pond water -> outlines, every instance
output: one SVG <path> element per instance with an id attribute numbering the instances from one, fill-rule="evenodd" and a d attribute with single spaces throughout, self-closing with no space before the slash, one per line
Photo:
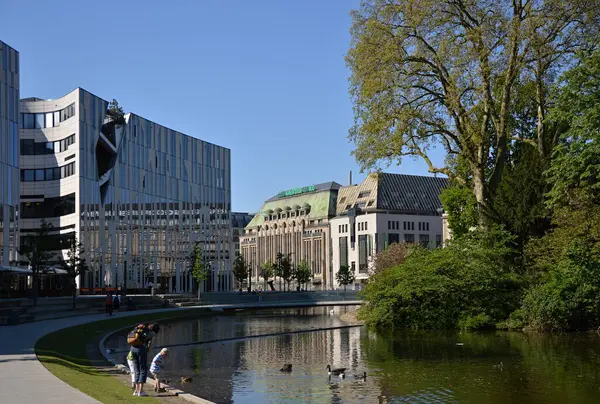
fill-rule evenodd
<path id="1" fill-rule="evenodd" d="M 163 377 L 173 385 L 217 403 L 479 403 L 600 403 L 600 335 L 594 333 L 553 335 L 495 332 L 482 334 L 464 333 L 399 333 L 385 337 L 360 327 L 293 333 L 302 330 L 345 325 L 338 316 L 350 308 L 336 307 L 333 316 L 328 308 L 253 311 L 176 321 L 163 328 L 155 340 L 153 351 L 165 346 L 217 339 L 289 332 L 285 335 L 169 347 L 171 352 Z M 119 351 L 127 348 L 123 332 L 110 338 L 106 345 Z M 329 364 L 335 367 L 347 367 L 346 378 L 328 377 L 325 367 Z M 278 370 L 286 363 L 293 363 L 292 373 L 283 373 Z M 175 381 L 184 376 L 192 377 L 192 382 L 181 386 Z M 360 376 L 366 371 L 366 381 Z"/>

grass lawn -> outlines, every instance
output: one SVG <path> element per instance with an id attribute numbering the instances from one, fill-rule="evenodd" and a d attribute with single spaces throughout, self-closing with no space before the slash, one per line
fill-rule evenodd
<path id="1" fill-rule="evenodd" d="M 36 343 L 35 351 L 41 363 L 54 375 L 68 384 L 101 402 L 109 404 L 122 403 L 138 403 L 142 400 L 158 402 L 159 399 L 151 397 L 143 398 L 132 396 L 132 390 L 109 371 L 100 369 L 98 361 L 94 362 L 91 358 L 98 358 L 99 353 L 97 344 L 102 335 L 114 330 L 144 322 L 157 321 L 183 317 L 188 317 L 206 313 L 205 310 L 199 310 L 188 310 L 109 319 L 73 327 L 57 331 L 44 336 Z M 105 360 L 102 364 L 109 365 Z"/>

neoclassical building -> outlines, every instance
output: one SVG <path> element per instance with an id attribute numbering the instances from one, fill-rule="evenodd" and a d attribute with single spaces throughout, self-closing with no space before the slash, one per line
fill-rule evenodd
<path id="1" fill-rule="evenodd" d="M 241 252 L 250 267 L 253 289 L 263 285 L 263 280 L 260 276 L 260 267 L 267 261 L 275 262 L 278 253 L 289 254 L 293 265 L 297 266 L 301 261 L 305 261 L 311 269 L 313 275 L 312 284 L 314 289 L 320 289 L 332 286 L 332 270 L 330 256 L 330 235 L 329 220 L 335 216 L 337 192 L 342 186 L 334 181 L 281 192 L 265 202 L 259 212 L 246 227 L 244 234 L 240 236 Z M 276 288 L 280 288 L 280 280 L 276 279 L 274 283 Z"/>
<path id="2" fill-rule="evenodd" d="M 142 288 L 150 281 L 164 291 L 173 292 L 193 291 L 194 287 L 187 260 L 193 244 L 197 241 L 201 243 L 210 274 L 201 287 L 207 291 L 230 290 L 232 283 L 230 255 L 231 247 L 230 218 L 230 150 L 178 132 L 132 113 L 122 115 L 109 112 L 109 102 L 81 88 L 55 100 L 29 98 L 21 101 L 20 157 L 21 181 L 21 236 L 26 236 L 39 227 L 42 218 L 54 225 L 52 240 L 55 251 L 62 254 L 74 238 L 83 244 L 86 259 L 92 270 L 77 280 L 79 287 L 88 289 L 108 287 Z"/>
<path id="3" fill-rule="evenodd" d="M 14 268 L 17 264 L 18 254 L 19 228 L 18 224 L 19 212 L 19 95 L 20 88 L 19 79 L 19 53 L 0 40 L 0 270 Z"/>

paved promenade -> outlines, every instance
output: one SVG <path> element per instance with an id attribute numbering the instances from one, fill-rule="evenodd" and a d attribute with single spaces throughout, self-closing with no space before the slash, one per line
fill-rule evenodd
<path id="1" fill-rule="evenodd" d="M 30 323 L 14 326 L 6 326 L 0 327 L 0 380 L 0 403 L 32 403 L 39 404 L 50 403 L 89 404 L 99 402 L 65 383 L 51 374 L 37 359 L 34 350 L 35 342 L 44 335 L 57 330 L 73 326 L 105 319 L 104 313 L 95 315 L 65 318 Z M 279 304 L 273 303 L 253 303 L 208 305 L 180 308 L 158 309 L 120 313 L 117 317 L 127 317 L 150 313 L 156 313 L 205 307 L 215 310 L 246 308 L 298 307 L 359 304 L 361 301 L 328 301 L 326 302 L 287 302 Z"/>
<path id="2" fill-rule="evenodd" d="M 0 327 L 0 391 L 0 403 L 13 404 L 29 403 L 34 404 L 53 403 L 68 404 L 95 404 L 99 402 L 65 383 L 51 374 L 37 359 L 34 350 L 35 342 L 44 335 L 53 331 L 106 318 L 104 314 L 82 317 L 76 317 L 30 323 L 14 326 L 8 326 Z M 169 311 L 182 309 L 161 309 L 155 310 L 129 312 L 121 313 L 118 317 L 132 316 L 147 313 Z"/>

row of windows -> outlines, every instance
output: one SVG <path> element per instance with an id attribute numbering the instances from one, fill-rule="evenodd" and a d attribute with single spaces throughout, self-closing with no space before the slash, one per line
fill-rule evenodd
<path id="1" fill-rule="evenodd" d="M 43 236 L 40 240 L 35 240 L 33 236 L 21 236 L 21 245 L 26 245 L 32 243 L 43 243 L 45 249 L 52 251 L 64 250 L 70 248 L 75 237 L 75 232 L 69 232 L 71 233 Z"/>
<path id="2" fill-rule="evenodd" d="M 389 233 L 388 236 L 388 244 L 399 243 L 400 241 L 400 235 L 396 233 Z M 419 234 L 419 240 L 420 244 L 426 247 L 428 246 L 430 239 L 428 234 Z M 407 243 L 415 243 L 415 234 L 404 234 L 404 241 Z M 441 246 L 442 239 L 442 235 L 436 235 L 436 244 L 438 247 Z"/>
<path id="3" fill-rule="evenodd" d="M 358 225 L 358 230 L 360 231 L 364 231 L 368 230 L 368 222 L 359 222 Z"/>
<path id="4" fill-rule="evenodd" d="M 73 134 L 64 139 L 58 141 L 48 142 L 36 142 L 32 139 L 21 139 L 21 155 L 50 155 L 62 152 L 67 150 L 69 146 L 75 143 L 75 135 Z"/>
<path id="5" fill-rule="evenodd" d="M 75 213 L 75 192 L 61 197 L 45 198 L 43 202 L 21 202 L 21 210 L 20 214 L 22 218 L 36 218 L 58 217 L 70 214 Z"/>
<path id="6" fill-rule="evenodd" d="M 74 103 L 59 111 L 44 113 L 21 113 L 21 129 L 40 129 L 56 127 L 60 125 L 60 123 L 66 121 L 75 115 L 75 105 Z"/>
<path id="7" fill-rule="evenodd" d="M 339 225 L 339 230 L 338 228 L 339 233 L 347 233 L 348 231 L 348 224 L 342 224 L 344 225 Z"/>
<path id="8" fill-rule="evenodd" d="M 48 168 L 44 169 L 21 169 L 21 181 L 26 182 L 33 182 L 44 181 L 59 180 L 71 176 L 75 174 L 75 163 L 70 163 L 66 165 L 61 167 Z"/>
<path id="9" fill-rule="evenodd" d="M 399 230 L 399 221 L 388 221 L 388 230 Z M 415 230 L 414 222 L 403 221 L 403 230 Z M 418 222 L 418 230 L 421 231 L 429 231 L 429 222 Z"/>

